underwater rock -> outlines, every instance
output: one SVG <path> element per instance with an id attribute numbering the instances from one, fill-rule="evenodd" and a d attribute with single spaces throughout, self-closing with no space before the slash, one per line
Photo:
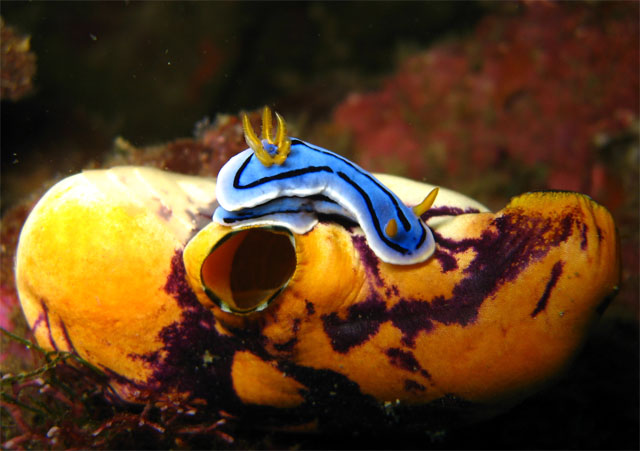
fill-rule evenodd
<path id="1" fill-rule="evenodd" d="M 9 99 L 13 101 L 17 101 L 22 98 L 33 90 L 33 79 L 36 72 L 36 56 L 30 49 L 30 36 L 20 36 L 13 27 L 6 26 L 2 17 L 0 17 L 0 52 L 2 63 L 0 70 L 0 99 Z"/>
<path id="2" fill-rule="evenodd" d="M 584 195 L 564 192 L 529 193 L 517 197 L 495 214 L 457 192 L 441 189 L 434 206 L 421 216 L 433 233 L 436 245 L 432 258 L 411 266 L 384 263 L 371 250 L 358 225 L 325 217 L 311 230 L 301 236 L 281 227 L 229 228 L 210 221 L 216 206 L 215 179 L 180 175 L 139 166 L 87 171 L 62 180 L 47 192 L 30 214 L 21 233 L 16 260 L 17 285 L 25 316 L 41 347 L 74 352 L 106 373 L 118 397 L 130 402 L 203 399 L 208 406 L 262 427 L 300 426 L 323 429 L 449 421 L 462 417 L 491 414 L 529 395 L 560 374 L 578 350 L 591 326 L 617 288 L 619 269 L 616 230 L 608 211 Z M 433 187 L 397 177 L 379 175 L 378 179 L 408 205 L 418 204 Z M 221 302 L 245 308 L 239 314 L 221 309 Z"/>

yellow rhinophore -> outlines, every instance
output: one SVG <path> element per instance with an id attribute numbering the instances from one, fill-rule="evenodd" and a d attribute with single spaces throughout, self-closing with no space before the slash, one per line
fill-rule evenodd
<path id="1" fill-rule="evenodd" d="M 254 152 L 256 156 L 264 166 L 269 167 L 273 164 L 282 165 L 286 159 L 290 151 L 291 142 L 287 134 L 285 120 L 277 113 L 275 113 L 278 125 L 277 134 L 273 138 L 271 109 L 265 106 L 263 110 L 262 124 L 262 135 L 264 140 L 275 149 L 275 155 L 271 155 L 265 148 L 265 144 L 257 136 L 254 131 L 246 114 L 242 114 L 242 122 L 246 142 Z"/>

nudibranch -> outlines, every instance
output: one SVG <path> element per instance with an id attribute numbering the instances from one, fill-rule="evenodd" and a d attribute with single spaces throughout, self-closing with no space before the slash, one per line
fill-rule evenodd
<path id="1" fill-rule="evenodd" d="M 216 195 L 220 205 L 212 218 L 218 223 L 229 226 L 264 225 L 281 226 L 300 234 L 306 233 L 317 224 L 317 214 L 337 215 L 356 222 L 364 232 L 368 244 L 380 260 L 389 263 L 405 265 L 422 262 L 434 254 L 435 244 L 431 231 L 420 218 L 434 202 L 438 189 L 434 189 L 416 206 L 409 208 L 390 190 L 375 177 L 352 162 L 330 151 L 295 138 L 288 138 L 284 120 L 276 113 L 278 129 L 275 137 L 272 132 L 271 110 L 266 106 L 263 111 L 262 141 L 255 135 L 247 116 L 243 114 L 243 129 L 250 148 L 233 157 L 220 171 L 217 178 Z"/>
<path id="2" fill-rule="evenodd" d="M 21 232 L 16 259 L 16 279 L 23 311 L 37 341 L 45 348 L 74 352 L 106 373 L 116 395 L 129 402 L 196 402 L 257 427 L 345 430 L 417 424 L 423 428 L 448 426 L 459 417 L 489 415 L 513 404 L 553 380 L 573 357 L 619 283 L 619 255 L 615 225 L 609 212 L 586 196 L 567 192 L 537 192 L 517 196 L 495 214 L 463 195 L 441 188 L 432 208 L 420 215 L 434 236 L 435 250 L 430 258 L 408 266 L 388 263 L 372 250 L 370 236 L 352 223 L 322 219 L 304 234 L 289 228 L 289 218 L 279 224 L 226 226 L 210 220 L 217 207 L 215 179 L 185 176 L 143 167 L 121 167 L 72 175 L 52 187 L 33 208 Z M 300 201 L 291 196 L 268 212 L 280 213 L 287 201 L 296 215 L 323 211 L 316 201 L 365 223 L 357 209 L 306 193 Z M 419 204 L 434 187 L 398 177 L 375 175 L 405 205 Z M 311 146 L 292 140 L 290 153 L 279 167 L 280 174 Z M 380 223 L 399 213 L 388 199 L 372 209 Z M 324 154 L 337 174 L 347 163 Z M 234 164 L 254 164 L 253 150 L 238 158 Z M 268 194 L 254 205 L 241 203 L 241 210 L 267 205 Z M 241 187 L 257 179 L 240 174 Z M 309 168 L 308 160 L 295 163 L 298 168 Z M 377 193 L 377 184 L 364 189 Z M 262 166 L 255 175 L 264 177 Z"/>

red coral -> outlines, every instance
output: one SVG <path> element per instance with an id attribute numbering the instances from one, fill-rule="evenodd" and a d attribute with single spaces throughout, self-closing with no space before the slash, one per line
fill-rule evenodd
<path id="1" fill-rule="evenodd" d="M 239 116 L 225 115 L 219 115 L 211 126 L 205 127 L 198 134 L 199 139 L 202 144 L 212 149 L 215 149 L 215 153 L 211 158 L 209 162 L 210 167 L 208 171 L 211 175 L 217 175 L 221 167 L 234 155 L 247 148 L 245 141 Z M 259 116 L 259 112 L 250 113 L 250 118 L 255 121 Z"/>
<path id="2" fill-rule="evenodd" d="M 34 201 L 27 201 L 13 207 L 3 215 L 0 230 L 0 241 L 1 245 L 0 260 L 0 327 L 11 332 L 16 332 L 23 336 L 28 336 L 28 328 L 21 309 L 16 290 L 13 269 L 16 248 L 20 231 Z M 0 368 L 4 370 L 9 369 L 14 370 L 26 367 L 34 363 L 30 352 L 22 346 L 5 338 L 0 333 Z"/>
<path id="3" fill-rule="evenodd" d="M 211 177 L 216 176 L 222 166 L 233 156 L 246 148 L 241 124 L 238 116 L 218 115 L 213 124 L 206 120 L 196 125 L 196 138 L 181 138 L 162 145 L 139 148 L 119 136 L 115 141 L 115 152 L 105 162 L 104 167 L 120 165 L 144 165 L 186 174 Z M 259 113 L 255 112 L 250 114 L 251 119 L 255 120 L 259 117 Z"/>
<path id="4" fill-rule="evenodd" d="M 413 177 L 441 181 L 443 170 L 452 175 L 477 176 L 506 156 L 531 167 L 539 165 L 547 168 L 546 187 L 591 192 L 598 184 L 595 138 L 601 134 L 612 135 L 627 129 L 638 114 L 638 42 L 629 36 L 638 36 L 638 3 L 595 4 L 552 4 L 533 2 L 525 5 L 517 16 L 494 15 L 483 20 L 472 35 L 459 41 L 440 45 L 405 62 L 394 76 L 388 79 L 380 91 L 363 95 L 351 95 L 335 112 L 334 120 L 353 135 L 360 164 L 375 170 L 389 170 L 389 161 L 401 161 L 403 172 Z"/>

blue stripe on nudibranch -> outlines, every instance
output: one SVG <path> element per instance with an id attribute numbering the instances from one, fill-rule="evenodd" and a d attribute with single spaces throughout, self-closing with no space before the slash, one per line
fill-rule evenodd
<path id="1" fill-rule="evenodd" d="M 392 192 L 373 176 L 352 162 L 330 151 L 292 137 L 290 153 L 282 164 L 266 166 L 257 158 L 252 149 L 248 149 L 233 157 L 219 172 L 216 193 L 220 206 L 213 216 L 215 221 L 224 225 L 282 225 L 297 233 L 310 230 L 317 222 L 316 213 L 337 214 L 356 221 L 362 229 L 369 245 L 381 260 L 393 264 L 412 264 L 426 260 L 433 253 L 435 245 L 432 233 L 419 217 Z M 393 219 L 398 225 L 396 234 L 390 237 L 384 228 Z M 316 199 L 317 194 L 328 199 Z"/>

